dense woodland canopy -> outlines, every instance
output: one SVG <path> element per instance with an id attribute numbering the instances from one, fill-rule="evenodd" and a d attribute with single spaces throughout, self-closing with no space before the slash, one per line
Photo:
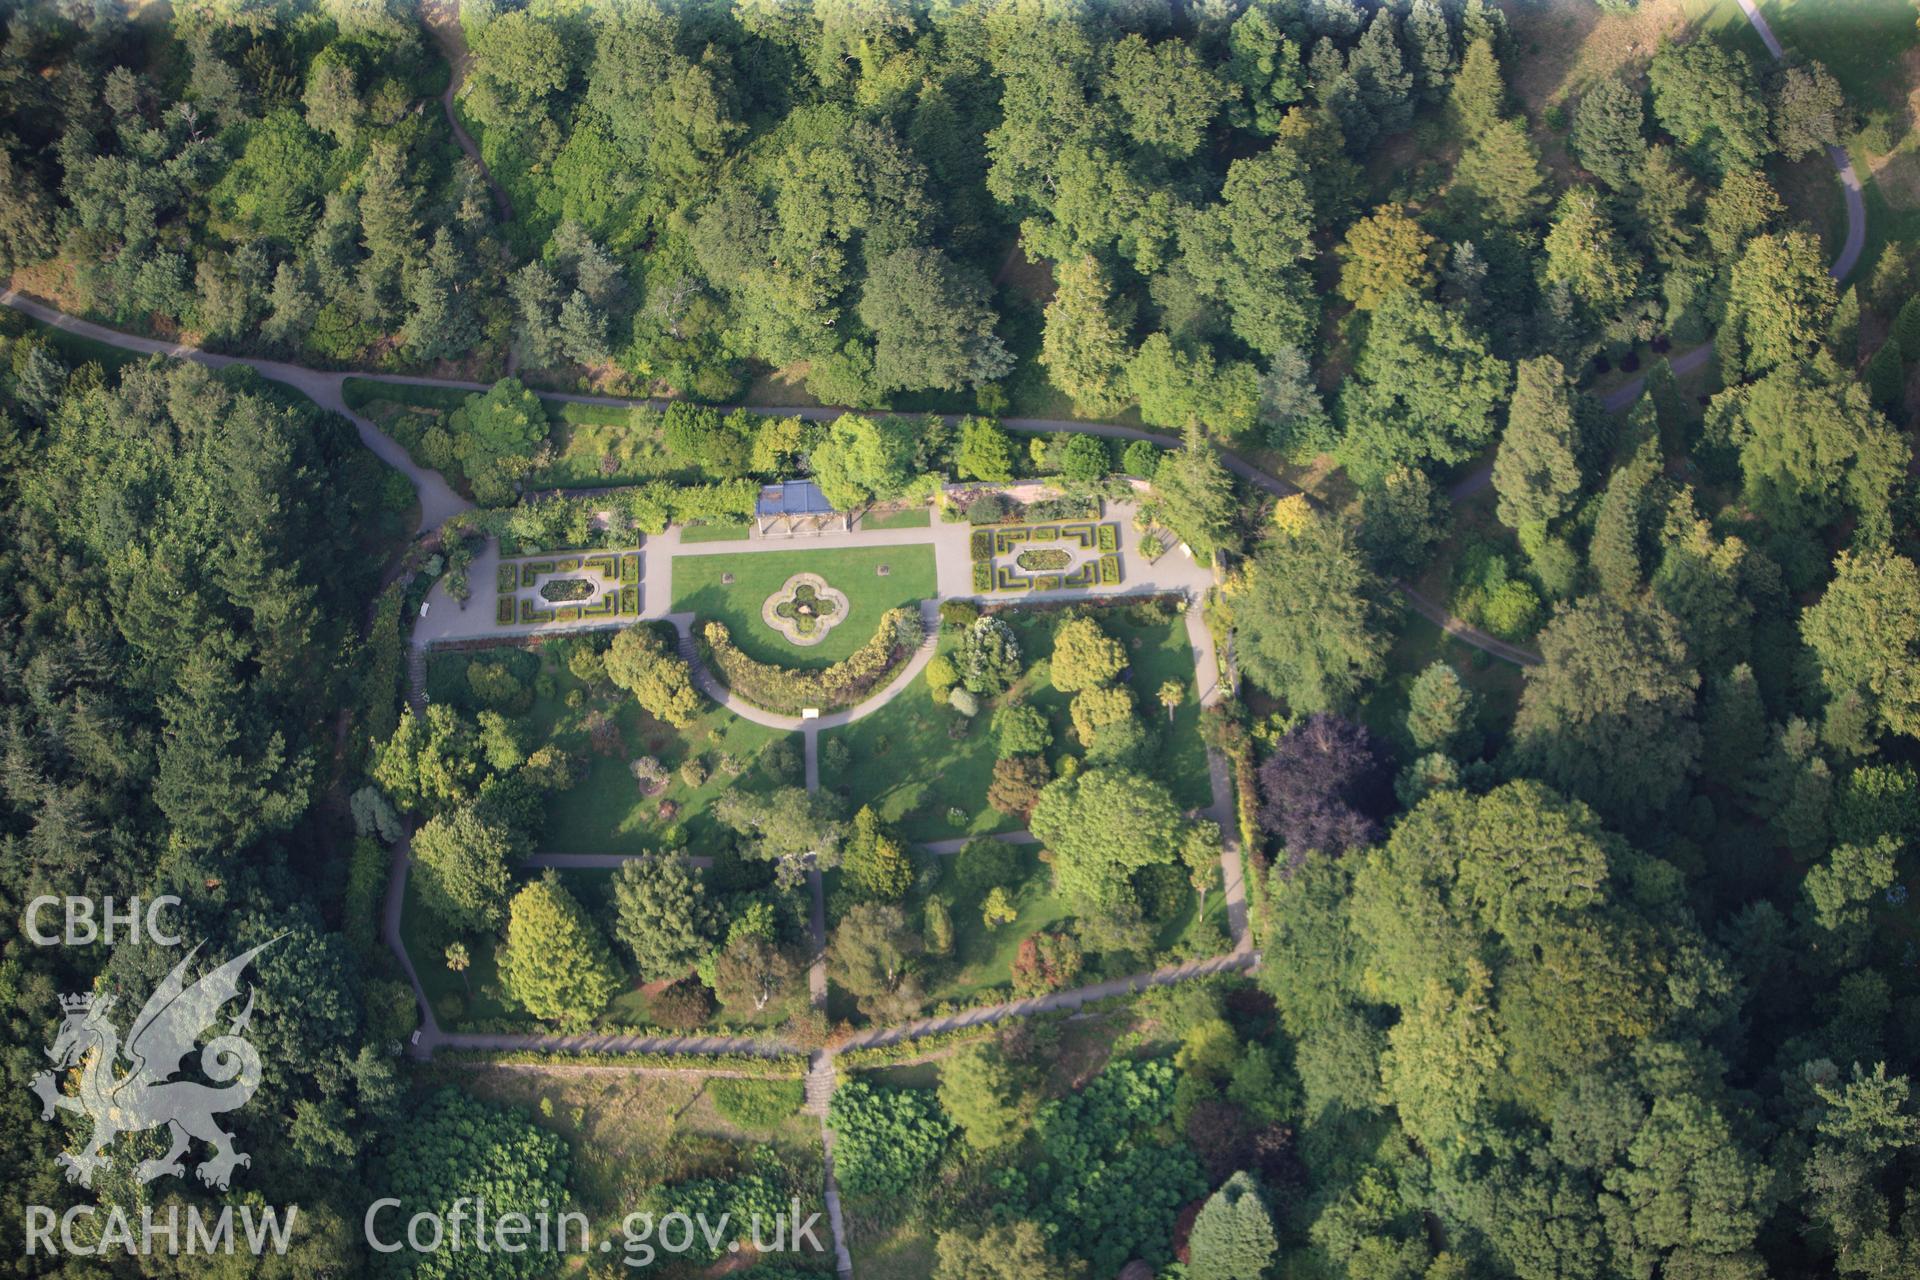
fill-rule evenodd
<path id="1" fill-rule="evenodd" d="M 1816 212 L 1788 204 L 1785 167 L 1851 135 L 1864 110 L 1817 61 L 1764 65 L 1727 32 L 1693 32 L 1535 112 L 1507 89 L 1534 52 L 1481 0 L 892 4 L 470 2 L 435 30 L 394 0 L 182 0 L 172 7 L 0 5 L 0 260 L 19 286 L 115 326 L 320 366 L 505 379 L 404 442 L 524 535 L 561 504 L 516 506 L 551 426 L 532 388 L 595 385 L 737 401 L 772 370 L 829 405 L 975 414 L 955 430 L 851 414 L 826 427 L 679 406 L 656 422 L 666 479 L 631 494 L 633 523 L 651 530 L 751 480 L 806 469 L 844 506 L 898 497 L 936 469 L 989 483 L 1038 474 L 1093 492 L 1120 471 L 1151 483 L 1150 510 L 1224 572 L 1208 618 L 1233 636 L 1242 694 L 1202 719 L 1240 774 L 1270 1017 L 1167 997 L 1178 1057 L 1113 1065 L 1080 1094 L 1034 1106 L 1045 1066 L 1012 1038 L 944 1074 L 938 1099 L 844 1088 L 834 1101 L 855 1192 L 910 1183 L 940 1229 L 940 1280 L 1061 1274 L 1174 1251 L 1178 1210 L 1192 1277 L 1894 1279 L 1920 1274 L 1920 982 L 1909 886 L 1920 823 L 1920 614 L 1907 382 L 1920 348 L 1915 248 L 1893 238 L 1838 284 Z M 627 952 L 641 971 L 754 1012 L 797 987 L 798 856 L 814 851 L 852 887 L 830 954 L 835 980 L 872 1020 L 907 1016 L 952 919 L 903 913 L 914 864 L 874 816 L 803 791 L 784 747 L 717 810 L 724 873 L 783 903 L 725 911 L 708 881 L 649 859 L 614 885 L 617 955 L 563 884 L 510 878 L 577 764 L 494 709 L 399 710 L 398 606 L 379 573 L 404 540 L 407 495 L 339 421 L 241 371 L 89 363 L 14 319 L 0 341 L 0 861 L 7 920 L 36 892 L 182 896 L 187 933 L 224 952 L 285 932 L 260 967 L 263 1094 L 236 1122 L 265 1198 L 304 1206 L 298 1252 L 258 1275 L 355 1268 L 365 1186 L 442 1190 L 497 1176 L 530 1200 L 565 1181 L 567 1157 L 547 1130 L 454 1093 L 407 1101 L 412 996 L 373 937 L 389 838 L 411 821 L 420 898 L 443 922 L 501 938 L 500 975 L 518 1006 L 554 1022 L 605 1005 Z M 1160 709 L 1136 705 L 1111 636 L 1068 618 L 1052 654 L 1080 754 L 1016 704 L 996 709 L 993 808 L 1028 821 L 1078 924 L 1025 942 L 1014 972 L 1022 994 L 1135 966 L 1155 899 L 1205 880 L 1215 844 L 1158 777 Z M 62 993 L 96 982 L 134 1002 L 170 963 L 160 949 L 36 950 L 6 925 L 0 969 L 6 1048 L 0 1171 L 10 1202 L 67 1203 L 28 1091 Z M 677 728 L 702 708 L 664 639 L 638 627 L 578 663 Z M 1010 629 L 976 615 L 928 681 L 954 711 L 1004 694 L 1025 669 Z M 1542 660 L 1518 676 L 1427 637 L 1395 597 L 1403 578 Z M 1173 451 L 1070 435 L 1025 448 L 992 417 L 1137 417 L 1183 439 Z M 1216 443 L 1280 470 L 1317 464 L 1318 501 L 1258 495 L 1224 468 Z M 436 98 L 467 49 L 459 108 L 485 166 L 465 157 Z M 1659 357 L 1713 338 L 1713 356 L 1683 380 Z M 1599 402 L 1633 368 L 1647 392 L 1618 414 Z M 1447 486 L 1485 464 L 1491 492 L 1449 504 Z M 950 1182 L 922 1186 L 952 1141 L 968 1153 Z M 114 1204 L 198 1192 L 99 1185 Z"/>

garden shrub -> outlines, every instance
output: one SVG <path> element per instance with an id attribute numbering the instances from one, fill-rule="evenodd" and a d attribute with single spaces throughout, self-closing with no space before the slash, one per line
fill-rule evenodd
<path id="1" fill-rule="evenodd" d="M 1529 638 L 1539 626 L 1542 604 L 1532 585 L 1517 577 L 1510 559 L 1495 546 L 1477 541 L 1465 549 L 1457 574 L 1458 585 L 1454 593 L 1453 611 L 1467 621 L 1505 640 L 1516 641 Z"/>
<path id="2" fill-rule="evenodd" d="M 1192 893 L 1186 867 L 1172 863 L 1159 863 L 1142 867 L 1134 874 L 1133 881 L 1143 914 L 1150 922 L 1163 923 L 1172 920 L 1185 905 Z"/>
<path id="3" fill-rule="evenodd" d="M 1009 503 L 1003 496 L 995 493 L 986 493 L 974 498 L 969 504 L 967 510 L 967 521 L 973 525 L 990 525 L 1000 523 L 1008 518 L 1010 511 Z"/>
<path id="4" fill-rule="evenodd" d="M 803 764 L 801 755 L 790 736 L 773 740 L 763 748 L 756 762 L 761 773 L 776 785 L 788 785 L 797 781 L 801 773 Z"/>
<path id="5" fill-rule="evenodd" d="M 934 1170 L 954 1130 L 931 1090 L 877 1088 L 857 1079 L 836 1089 L 830 1105 L 830 1121 L 835 1137 L 834 1163 L 841 1191 L 855 1197 L 884 1192 L 897 1195 Z"/>
<path id="6" fill-rule="evenodd" d="M 1084 961 L 1082 949 L 1076 938 L 1064 933 L 1044 932 L 1032 935 L 1022 941 L 1012 964 L 1011 976 L 1015 995 L 1024 997 L 1065 989 L 1071 986 L 1080 974 Z"/>
<path id="7" fill-rule="evenodd" d="M 994 540 L 992 530 L 976 529 L 971 532 L 969 542 L 971 559 L 975 561 L 990 560 L 994 553 Z"/>
<path id="8" fill-rule="evenodd" d="M 856 704 L 881 684 L 919 645 L 925 637 L 917 611 L 898 607 L 884 614 L 870 641 L 841 662 L 822 670 L 798 670 L 757 661 L 736 648 L 724 623 L 708 622 L 704 633 L 717 674 L 739 695 L 765 708 L 787 714 L 797 714 L 804 708 L 832 709 Z"/>
<path id="9" fill-rule="evenodd" d="M 711 1241 L 700 1231 L 693 1232 L 693 1246 L 683 1256 L 709 1263 L 728 1253 L 736 1242 L 748 1242 L 755 1219 L 763 1223 L 773 1223 L 775 1216 L 789 1211 L 789 1189 L 762 1173 L 748 1171 L 723 1178 L 702 1179 L 663 1188 L 655 1196 L 660 1214 L 683 1213 L 699 1223 L 722 1224 Z"/>
<path id="10" fill-rule="evenodd" d="M 1126 445 L 1121 456 L 1121 471 L 1126 475 L 1150 481 L 1155 477 L 1163 451 L 1157 446 L 1145 440 L 1133 440 Z"/>
<path id="11" fill-rule="evenodd" d="M 1140 1258 L 1158 1268 L 1173 1259 L 1173 1229 L 1181 1208 L 1206 1192 L 1206 1179 L 1192 1151 L 1165 1136 L 1173 1115 L 1176 1070 L 1164 1060 L 1121 1060 L 1113 1061 L 1081 1091 L 1042 1109 L 1034 1125 L 1046 1158 L 1031 1174 L 1019 1169 L 998 1175 L 1010 1190 L 1023 1191 L 1064 1255 L 1089 1259 L 1098 1274 L 1115 1274 L 1129 1259 Z"/>
<path id="12" fill-rule="evenodd" d="M 972 567 L 972 587 L 975 592 L 983 594 L 995 589 L 993 566 L 990 561 L 975 561 Z"/>
<path id="13" fill-rule="evenodd" d="M 798 1112 L 804 1098 L 804 1085 L 797 1080 L 754 1080 L 727 1078 L 716 1078 L 708 1083 L 708 1091 L 719 1114 L 732 1123 L 744 1129 L 763 1131 L 773 1129 Z"/>
<path id="14" fill-rule="evenodd" d="M 649 999 L 649 1014 L 660 1027 L 679 1030 L 696 1028 L 704 1025 L 714 1016 L 715 1004 L 710 991 L 697 980 L 689 978 L 672 984 Z"/>
<path id="15" fill-rule="evenodd" d="M 979 606 L 967 601 L 949 600 L 941 603 L 939 607 L 939 616 L 943 626 L 958 629 L 970 626 L 981 616 Z"/>
<path id="16" fill-rule="evenodd" d="M 363 959 L 371 960 L 376 955 L 377 941 L 376 928 L 390 868 L 390 859 L 386 849 L 375 839 L 360 838 L 353 841 L 348 870 L 343 916 L 343 930 L 349 943 Z"/>
<path id="17" fill-rule="evenodd" d="M 958 674 L 951 659 L 946 654 L 937 654 L 923 670 L 923 677 L 935 701 L 945 703 L 948 692 L 958 683 Z"/>
<path id="18" fill-rule="evenodd" d="M 1020 879 L 1020 854 L 1016 846 L 998 839 L 980 838 L 968 842 L 958 853 L 951 856 L 949 875 L 956 890 L 963 898 L 975 897 L 996 886 L 1011 885 Z"/>

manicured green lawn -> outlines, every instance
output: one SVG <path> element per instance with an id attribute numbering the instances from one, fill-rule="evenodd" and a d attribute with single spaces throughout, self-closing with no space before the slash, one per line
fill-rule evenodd
<path id="1" fill-rule="evenodd" d="M 750 540 L 751 526 L 727 524 L 698 524 L 681 527 L 680 540 L 684 544 Z"/>
<path id="2" fill-rule="evenodd" d="M 934 597 L 936 590 L 934 553 L 930 545 L 834 550 L 803 550 L 678 557 L 673 563 L 673 612 L 693 612 L 701 622 L 716 620 L 726 623 L 735 645 L 756 660 L 796 667 L 826 667 L 848 656 L 871 638 L 884 611 Z M 795 573 L 814 572 L 848 597 L 848 614 L 815 646 L 795 646 L 761 620 L 762 604 Z M 889 568 L 886 577 L 877 573 L 881 566 Z M 721 581 L 728 573 L 734 577 L 731 583 Z"/>
<path id="3" fill-rule="evenodd" d="M 984 893 L 957 897 L 948 889 L 955 939 L 953 953 L 941 967 L 928 992 L 929 1002 L 950 1000 L 968 1005 L 1011 995 L 1011 967 L 1022 940 L 1035 933 L 1062 925 L 1073 914 L 1066 902 L 1053 893 L 1051 869 L 1039 862 L 1037 845 L 1017 846 L 1021 878 L 1011 894 L 1019 915 L 1015 921 L 987 930 L 981 914 Z M 946 876 L 942 885 L 950 883 L 952 876 Z"/>
<path id="4" fill-rule="evenodd" d="M 885 515 L 863 517 L 860 521 L 860 528 L 864 530 L 881 530 L 930 527 L 931 512 L 928 508 L 920 507 L 896 511 Z"/>
<path id="5" fill-rule="evenodd" d="M 1019 821 L 994 812 L 985 802 L 997 753 L 990 727 L 991 708 L 985 708 L 961 738 L 950 735 L 958 714 L 932 701 L 923 687 L 905 692 L 866 718 L 822 734 L 822 742 L 843 741 L 852 761 L 842 777 L 835 778 L 823 762 L 822 785 L 845 790 L 853 805 L 868 804 L 910 840 L 923 842 L 1016 829 Z M 1157 770 L 1183 808 L 1201 808 L 1212 800 L 1204 750 L 1198 731 L 1199 710 L 1192 653 L 1181 618 L 1155 623 L 1136 622 L 1125 607 L 1099 611 L 1101 625 L 1125 645 L 1133 660 L 1127 680 L 1142 714 L 1165 732 Z M 1013 610 L 1001 615 L 1014 629 L 1030 667 L 1008 698 L 1028 701 L 1050 716 L 1055 738 L 1051 760 L 1072 749 L 1069 696 L 1051 686 L 1049 657 L 1058 614 Z M 1166 680 L 1180 681 L 1187 695 L 1169 725 L 1156 693 Z M 967 820 L 957 825 L 947 819 L 950 808 L 963 810 Z M 939 652 L 951 652 L 953 637 L 943 632 Z"/>

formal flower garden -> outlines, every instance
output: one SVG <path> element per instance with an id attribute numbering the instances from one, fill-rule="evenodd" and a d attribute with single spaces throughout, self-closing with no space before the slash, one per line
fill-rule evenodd
<path id="1" fill-rule="evenodd" d="M 1120 532 L 1118 524 L 1081 522 L 1061 524 L 1023 525 L 977 528 L 971 533 L 969 545 L 974 591 L 981 594 L 996 592 L 1036 592 L 1118 586 L 1123 579 L 1119 553 Z"/>
<path id="2" fill-rule="evenodd" d="M 637 549 L 601 552 L 584 552 L 525 558 L 502 558 L 496 572 L 496 623 L 499 627 L 639 616 L 641 608 L 641 558 Z"/>

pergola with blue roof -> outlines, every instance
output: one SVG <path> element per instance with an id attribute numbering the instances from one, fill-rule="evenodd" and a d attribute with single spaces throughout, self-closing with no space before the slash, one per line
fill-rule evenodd
<path id="1" fill-rule="evenodd" d="M 835 528 L 845 531 L 851 530 L 851 515 L 837 511 L 815 483 L 809 480 L 790 480 L 762 487 L 756 505 L 757 534 L 768 537 L 787 537 L 828 532 Z"/>

